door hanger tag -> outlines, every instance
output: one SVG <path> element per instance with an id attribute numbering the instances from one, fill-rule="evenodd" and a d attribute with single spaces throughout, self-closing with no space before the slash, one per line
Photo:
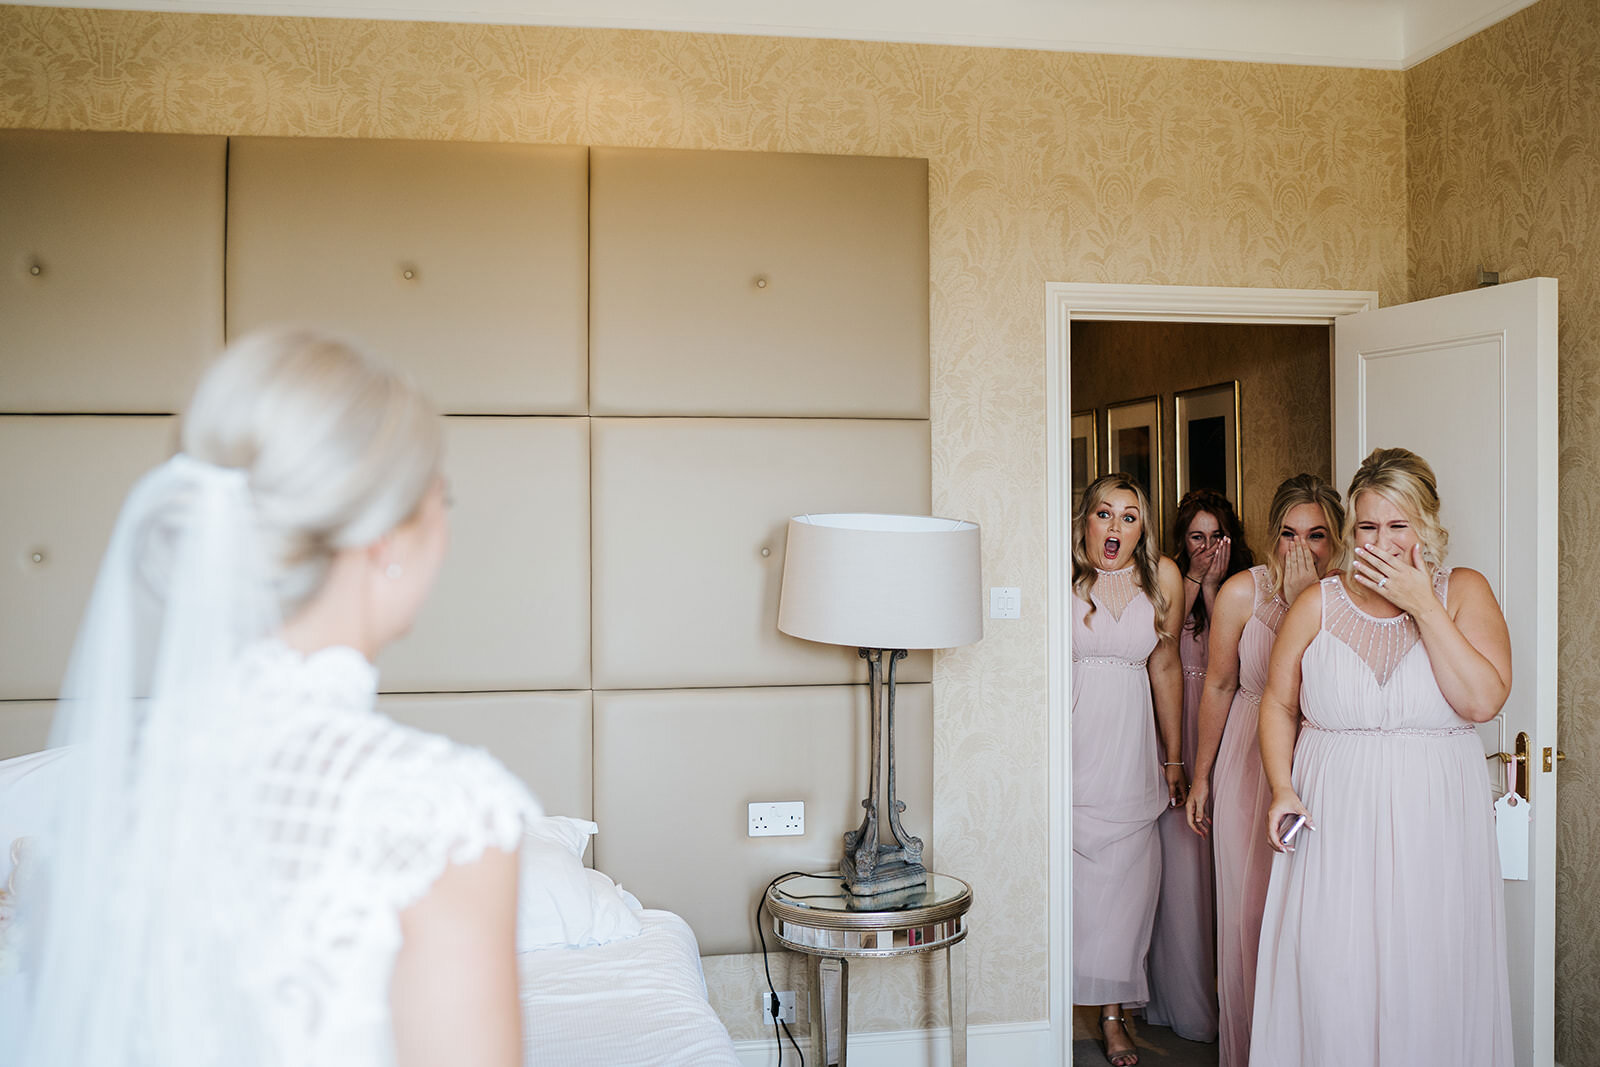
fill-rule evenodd
<path id="1" fill-rule="evenodd" d="M 1502 877 L 1507 880 L 1527 880 L 1529 876 L 1529 837 L 1531 804 L 1513 790 L 1507 792 L 1494 803 L 1495 819 Z"/>

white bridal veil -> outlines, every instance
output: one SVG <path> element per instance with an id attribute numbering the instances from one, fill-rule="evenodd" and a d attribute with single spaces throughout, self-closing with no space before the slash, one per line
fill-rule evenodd
<path id="1" fill-rule="evenodd" d="M 36 842 L 40 870 L 21 895 L 26 970 L 32 977 L 32 1027 L 0 1041 L 0 1060 L 38 1067 L 189 1067 L 202 1064 L 251 1064 L 264 1048 L 246 996 L 251 968 L 244 935 L 270 905 L 259 874 L 270 858 L 239 846 L 243 806 L 228 788 L 242 748 L 230 735 L 229 669 L 243 647 L 273 631 L 277 604 L 265 579 L 247 474 L 178 455 L 145 476 L 129 494 L 116 525 L 71 657 L 51 742 L 66 749 L 63 790 L 54 820 Z"/>

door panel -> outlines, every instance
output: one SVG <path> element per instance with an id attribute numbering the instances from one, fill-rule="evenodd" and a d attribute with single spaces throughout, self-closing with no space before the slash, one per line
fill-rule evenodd
<path id="1" fill-rule="evenodd" d="M 1513 689 L 1500 718 L 1478 729 L 1487 752 L 1511 752 L 1518 733 L 1529 734 L 1531 823 L 1530 879 L 1504 882 L 1518 1067 L 1547 1067 L 1553 1063 L 1556 772 L 1542 769 L 1542 751 L 1556 746 L 1557 532 L 1556 342 L 1558 290 L 1554 279 L 1539 278 L 1335 319 L 1335 481 L 1345 486 L 1363 458 L 1375 447 L 1404 446 L 1427 458 L 1438 476 L 1443 523 L 1450 532 L 1448 563 L 1475 568 L 1486 575 L 1506 614 L 1512 641 Z M 1487 775 L 1496 793 L 1506 788 L 1512 777 L 1491 769 Z"/>

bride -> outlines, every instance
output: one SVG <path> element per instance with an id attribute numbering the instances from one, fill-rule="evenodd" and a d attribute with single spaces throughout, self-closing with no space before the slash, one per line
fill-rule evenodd
<path id="1" fill-rule="evenodd" d="M 517 843 L 538 802 L 491 756 L 394 723 L 375 710 L 377 652 L 408 630 L 434 582 L 448 543 L 439 418 L 413 387 L 390 369 L 341 343 L 306 331 L 250 336 L 230 347 L 203 377 L 182 425 L 182 452 L 141 479 L 124 503 L 74 649 L 51 742 L 65 747 L 68 782 L 40 848 L 43 871 L 23 897 L 34 992 L 28 1033 L 0 1043 L 0 1060 L 57 1067 L 448 1064 L 511 1067 L 522 1060 L 514 946 Z"/>

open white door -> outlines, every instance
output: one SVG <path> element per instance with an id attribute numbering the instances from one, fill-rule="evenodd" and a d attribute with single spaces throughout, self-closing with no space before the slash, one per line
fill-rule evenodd
<path id="1" fill-rule="evenodd" d="M 1517 1067 L 1549 1067 L 1553 1064 L 1557 681 L 1557 283 L 1553 278 L 1534 279 L 1341 317 L 1334 321 L 1334 472 L 1336 484 L 1346 486 L 1361 461 L 1374 447 L 1406 446 L 1429 460 L 1438 477 L 1444 523 L 1450 534 L 1448 563 L 1476 568 L 1487 577 L 1508 617 L 1513 650 L 1513 689 L 1500 718 L 1479 728 L 1487 752 L 1514 753 L 1519 735 L 1527 735 L 1527 790 L 1532 816 L 1529 880 L 1505 882 Z M 1513 779 L 1486 759 L 1486 788 L 1498 796 Z"/>

